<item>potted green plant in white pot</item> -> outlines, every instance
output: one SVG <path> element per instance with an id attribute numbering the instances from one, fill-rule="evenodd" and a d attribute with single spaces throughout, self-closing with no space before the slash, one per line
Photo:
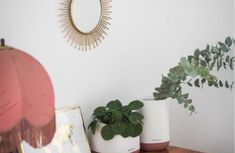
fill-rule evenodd
<path id="1" fill-rule="evenodd" d="M 153 97 L 143 99 L 145 107 L 141 109 L 142 113 L 145 117 L 143 131 L 141 135 L 141 149 L 147 151 L 152 151 L 165 149 L 169 144 L 170 139 L 169 132 L 169 122 L 168 105 L 169 103 L 164 101 L 171 99 L 176 99 L 178 103 L 183 105 L 183 107 L 189 110 L 191 114 L 196 112 L 194 105 L 193 105 L 188 93 L 183 93 L 182 89 L 185 84 L 191 87 L 202 87 L 205 83 L 210 87 L 217 87 L 215 88 L 224 87 L 230 89 L 234 89 L 234 82 L 229 83 L 226 79 L 225 81 L 219 79 L 215 74 L 212 74 L 214 70 L 220 71 L 221 69 L 230 70 L 234 70 L 234 65 L 235 57 L 231 53 L 235 45 L 235 41 L 231 37 L 227 37 L 224 42 L 218 42 L 216 46 L 208 45 L 202 50 L 196 49 L 193 55 L 190 55 L 186 57 L 182 57 L 177 65 L 169 70 L 169 72 L 166 76 L 162 76 L 161 84 L 159 87 L 155 88 L 155 92 L 153 93 Z"/>
<path id="2" fill-rule="evenodd" d="M 142 131 L 142 126 L 143 122 L 142 121 L 144 117 L 138 110 L 143 107 L 143 103 L 141 101 L 137 100 L 131 102 L 127 105 L 123 106 L 119 100 L 114 100 L 109 102 L 106 106 L 102 106 L 98 107 L 94 110 L 93 117 L 93 121 L 89 124 L 88 128 L 90 128 L 89 134 L 89 138 L 91 146 L 92 152 L 95 153 L 139 153 L 140 147 L 140 143 L 139 136 Z"/>

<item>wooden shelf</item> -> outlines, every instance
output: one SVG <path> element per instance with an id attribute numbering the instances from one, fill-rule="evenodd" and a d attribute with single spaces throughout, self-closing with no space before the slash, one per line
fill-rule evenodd
<path id="1" fill-rule="evenodd" d="M 167 150 L 160 151 L 154 152 L 145 152 L 141 151 L 140 153 L 201 153 L 203 152 L 195 151 L 191 150 L 178 147 L 172 146 L 171 146 L 167 148 Z"/>

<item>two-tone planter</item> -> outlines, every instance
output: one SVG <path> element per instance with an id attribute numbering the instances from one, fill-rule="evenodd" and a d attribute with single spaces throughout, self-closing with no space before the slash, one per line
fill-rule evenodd
<path id="1" fill-rule="evenodd" d="M 139 153 L 140 149 L 140 137 L 129 137 L 125 138 L 119 135 L 114 136 L 112 139 L 107 141 L 103 139 L 100 132 L 103 125 L 100 124 L 99 126 L 100 126 L 94 135 L 89 130 L 89 139 L 92 152 L 93 153 Z"/>
<path id="2" fill-rule="evenodd" d="M 141 101 L 144 103 L 144 107 L 141 109 L 141 113 L 145 116 L 144 117 L 143 131 L 140 137 L 141 145 L 141 150 L 148 151 L 154 151 L 166 149 L 168 146 L 170 141 L 169 122 L 169 101 L 168 99 L 164 100 L 155 100 L 152 98 L 146 98 Z"/>

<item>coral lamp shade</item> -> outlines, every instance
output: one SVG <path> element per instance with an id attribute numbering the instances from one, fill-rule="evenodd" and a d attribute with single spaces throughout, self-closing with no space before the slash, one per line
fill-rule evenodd
<path id="1" fill-rule="evenodd" d="M 47 73 L 41 64 L 35 59 L 31 56 L 19 50 L 11 48 L 7 48 L 1 49 L 0 47 L 0 153 L 7 153 L 17 148 L 20 142 L 24 140 L 32 146 L 36 148 L 46 145 L 50 143 L 53 137 L 55 130 L 54 97 L 53 88 L 49 77 Z"/>

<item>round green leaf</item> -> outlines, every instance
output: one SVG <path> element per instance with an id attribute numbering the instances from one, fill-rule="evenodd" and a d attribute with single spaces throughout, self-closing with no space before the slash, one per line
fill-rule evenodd
<path id="1" fill-rule="evenodd" d="M 110 101 L 107 105 L 107 107 L 111 110 L 120 110 L 122 107 L 122 105 L 120 101 L 118 100 L 113 100 L 115 101 Z"/>
<path id="2" fill-rule="evenodd" d="M 127 105 L 125 106 L 123 106 L 122 111 L 126 116 L 130 111 L 129 106 Z"/>
<path id="3" fill-rule="evenodd" d="M 137 125 L 131 124 L 130 127 L 130 131 L 131 131 L 130 135 L 131 137 L 135 137 L 139 136 L 142 132 L 143 129 L 141 124 L 135 124 Z"/>
<path id="4" fill-rule="evenodd" d="M 133 101 L 128 104 L 128 106 L 130 109 L 131 110 L 137 110 L 143 107 L 144 105 L 141 101 L 137 100 Z"/>
<path id="5" fill-rule="evenodd" d="M 116 122 L 111 126 L 112 128 L 112 132 L 115 134 L 121 134 L 125 132 L 126 128 L 124 123 L 122 122 Z"/>
<path id="6" fill-rule="evenodd" d="M 105 107 L 97 107 L 94 111 L 93 115 L 98 116 L 106 115 L 105 114 L 106 111 Z"/>
<path id="7" fill-rule="evenodd" d="M 106 125 L 102 128 L 101 132 L 101 136 L 102 136 L 104 140 L 109 140 L 113 138 L 114 136 L 113 132 L 112 131 L 112 127 L 110 125 Z"/>
<path id="8" fill-rule="evenodd" d="M 137 112 L 132 112 L 129 117 L 129 119 L 132 124 L 136 124 L 141 123 L 141 120 L 145 117 L 143 115 Z"/>
<path id="9" fill-rule="evenodd" d="M 121 121 L 123 117 L 123 115 L 121 111 L 113 111 L 112 113 L 112 117 L 114 121 Z"/>
<path id="10" fill-rule="evenodd" d="M 126 128 L 124 132 L 122 133 L 121 134 L 122 137 L 126 138 L 130 136 L 131 131 L 129 127 L 130 126 L 125 125 Z"/>
<path id="11" fill-rule="evenodd" d="M 144 117 L 141 113 L 137 112 L 133 112 L 129 115 L 139 120 L 142 120 Z"/>

